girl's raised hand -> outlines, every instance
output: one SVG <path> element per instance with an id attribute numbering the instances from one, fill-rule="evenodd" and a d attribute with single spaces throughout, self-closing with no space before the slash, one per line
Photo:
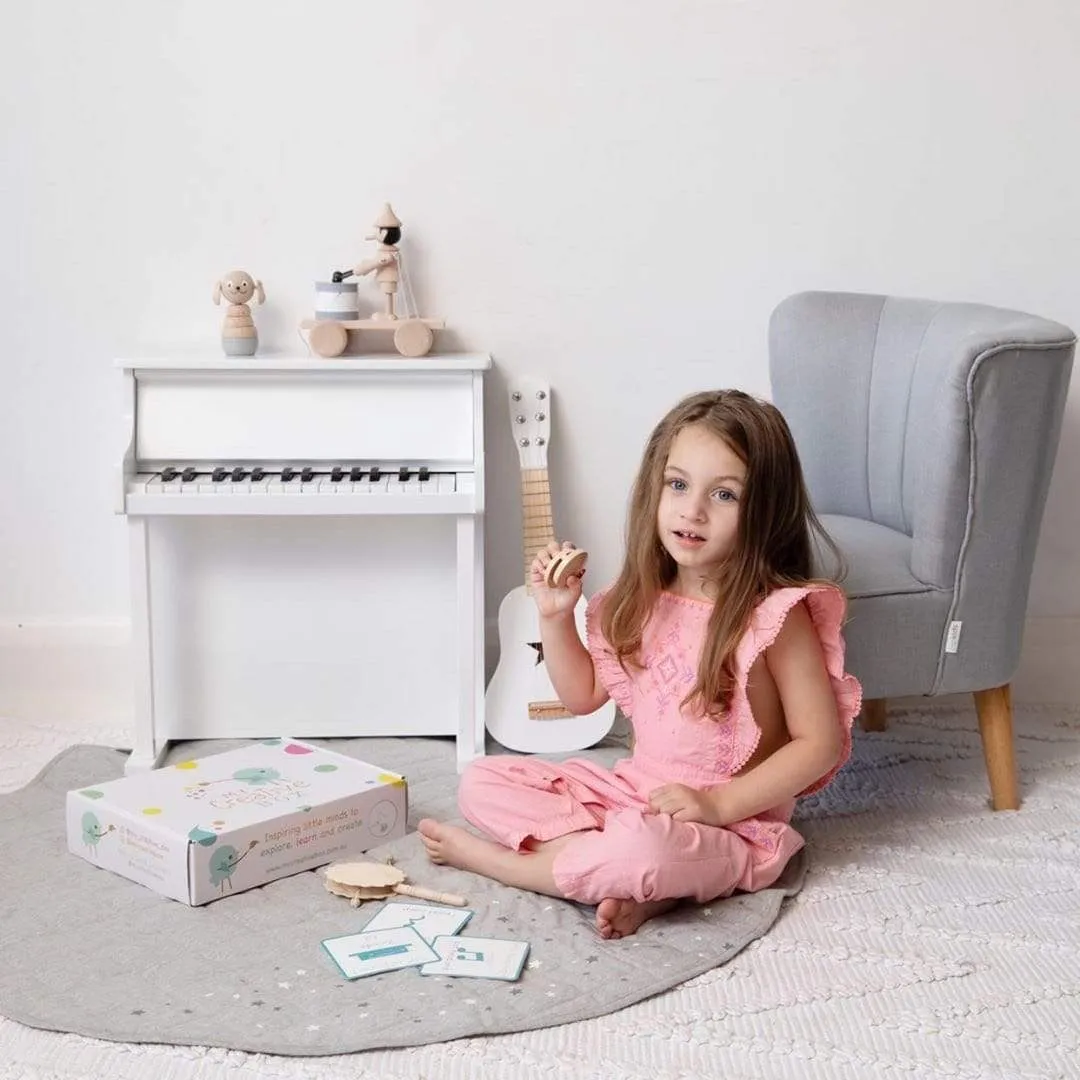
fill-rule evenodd
<path id="1" fill-rule="evenodd" d="M 584 568 L 578 573 L 566 575 L 561 584 L 556 586 L 549 586 L 546 580 L 548 567 L 555 558 L 563 552 L 576 550 L 574 545 L 568 542 L 553 542 L 538 551 L 530 567 L 530 580 L 532 593 L 540 615 L 546 617 L 572 612 L 582 594 L 582 580 Z"/>

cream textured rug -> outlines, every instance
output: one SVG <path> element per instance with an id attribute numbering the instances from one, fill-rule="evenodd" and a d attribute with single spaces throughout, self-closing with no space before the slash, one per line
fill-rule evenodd
<path id="1" fill-rule="evenodd" d="M 244 1073 L 269 1080 L 403 1080 L 409 1078 L 516 1080 L 524 1075 L 562 1080 L 584 1078 L 669 1080 L 714 1077 L 810 1078 L 946 1077 L 1011 1079 L 1080 1077 L 1080 740 L 1080 712 L 1019 707 L 1016 718 L 1024 804 L 1021 812 L 992 814 L 986 807 L 986 784 L 973 711 L 944 709 L 896 714 L 885 734 L 857 736 L 854 758 L 825 796 L 802 807 L 812 857 L 806 884 L 767 934 L 730 961 L 660 995 L 597 1019 L 535 1031 L 339 1057 L 296 1059 L 187 1047 L 115 1044 L 39 1031 L 0 1018 L 1 1080 L 136 1080 L 223 1080 Z M 25 785 L 60 749 L 91 737 L 121 743 L 124 733 L 0 721 L 0 791 Z"/>

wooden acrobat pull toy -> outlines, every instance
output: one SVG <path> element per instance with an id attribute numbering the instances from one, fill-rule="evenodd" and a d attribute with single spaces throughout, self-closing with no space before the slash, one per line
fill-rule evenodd
<path id="1" fill-rule="evenodd" d="M 331 864 L 325 871 L 325 887 L 331 893 L 349 898 L 355 908 L 368 899 L 384 899 L 396 893 L 434 902 L 459 907 L 466 907 L 466 899 L 458 895 L 405 884 L 405 873 L 389 863 L 350 861 Z"/>
<path id="2" fill-rule="evenodd" d="M 563 587 L 568 576 L 583 573 L 588 557 L 587 551 L 575 548 L 562 550 L 552 558 L 546 569 L 545 576 L 545 584 L 550 588 Z"/>

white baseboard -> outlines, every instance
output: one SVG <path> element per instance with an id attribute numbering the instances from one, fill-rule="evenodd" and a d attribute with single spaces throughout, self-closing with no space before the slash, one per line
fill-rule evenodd
<path id="1" fill-rule="evenodd" d="M 38 722 L 62 720 L 92 728 L 129 729 L 133 718 L 129 623 L 125 620 L 51 622 L 0 622 L 0 718 Z M 1021 664 L 1012 684 L 1014 703 L 1080 705 L 1080 617 L 1034 617 L 1027 621 Z M 497 623 L 489 618 L 487 628 L 486 669 L 489 678 L 498 661 Z"/>

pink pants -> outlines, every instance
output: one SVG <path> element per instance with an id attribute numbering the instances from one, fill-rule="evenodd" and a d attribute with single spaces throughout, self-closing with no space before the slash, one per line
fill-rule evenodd
<path id="1" fill-rule="evenodd" d="M 554 882 L 565 897 L 592 905 L 609 898 L 645 901 L 687 897 L 703 902 L 731 894 L 734 890 L 755 891 L 771 885 L 805 841 L 786 821 L 791 812 L 775 812 L 724 828 L 674 820 L 667 814 L 655 814 L 647 807 L 652 781 L 634 783 L 633 763 L 620 763 L 613 772 L 580 758 L 557 763 L 536 758 L 501 755 L 477 759 L 467 767 L 460 780 L 459 806 L 466 819 L 498 842 L 517 852 L 526 849 L 528 840 L 542 841 L 577 833 L 556 855 L 553 866 Z"/>

